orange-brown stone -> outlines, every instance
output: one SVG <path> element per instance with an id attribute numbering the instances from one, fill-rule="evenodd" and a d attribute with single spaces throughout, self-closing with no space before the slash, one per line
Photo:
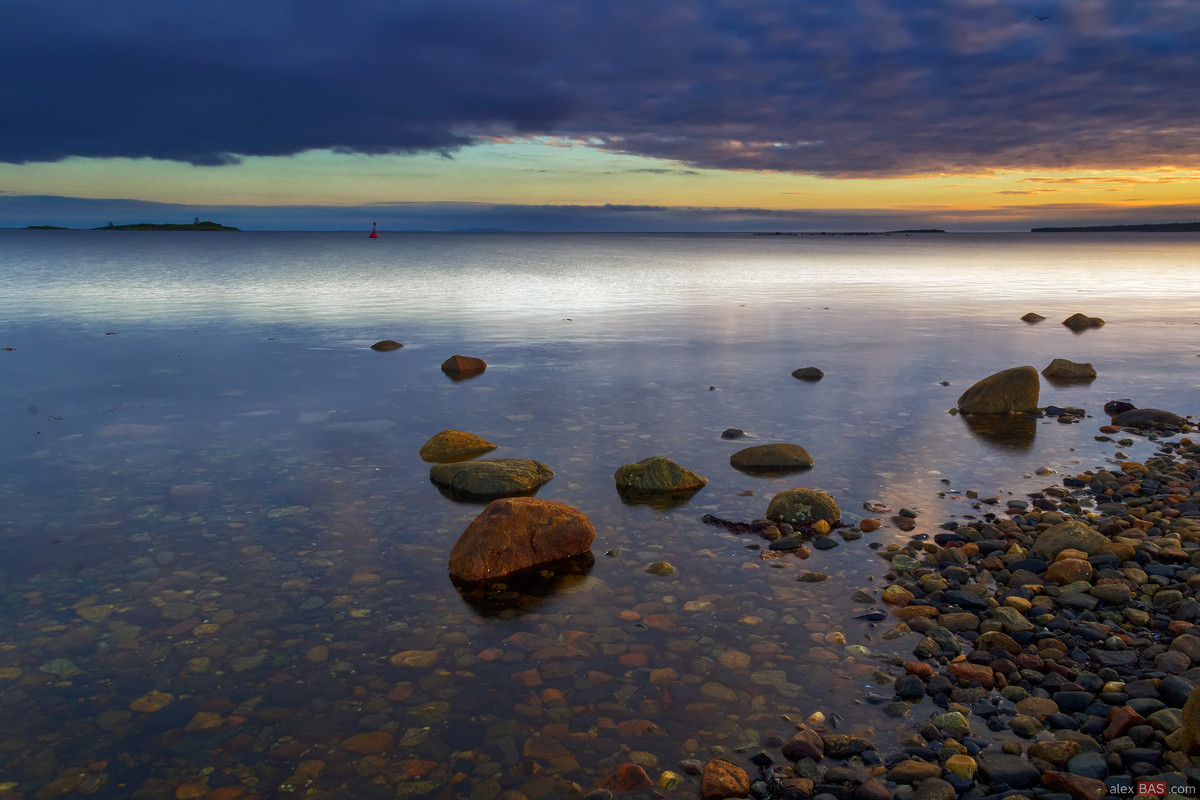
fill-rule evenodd
<path id="1" fill-rule="evenodd" d="M 238 800 L 246 795 L 247 790 L 246 786 L 236 785 L 219 787 L 211 790 L 204 796 L 204 800 Z"/>
<path id="2" fill-rule="evenodd" d="M 395 742 L 394 734 L 384 731 L 373 731 L 351 736 L 341 741 L 340 746 L 345 750 L 360 754 L 380 754 L 391 751 Z"/>
<path id="3" fill-rule="evenodd" d="M 916 661 L 905 662 L 904 667 L 907 672 L 921 678 L 927 678 L 931 676 L 933 672 L 933 666 L 927 663 Z"/>
<path id="4" fill-rule="evenodd" d="M 467 581 L 480 581 L 499 577 L 544 563 L 582 554 L 590 549 L 595 534 L 593 526 L 581 512 L 563 504 L 526 497 L 493 500 L 468 526 L 454 546 L 449 559 L 449 570 L 452 576 Z"/>
<path id="5" fill-rule="evenodd" d="M 1109 794 L 1107 787 L 1103 781 L 1078 775 L 1049 770 L 1042 773 L 1041 783 L 1043 787 L 1053 792 L 1059 792 L 1068 794 L 1077 800 L 1097 800 Z"/>
<path id="6" fill-rule="evenodd" d="M 978 683 L 986 689 L 991 689 L 993 685 L 993 671 L 990 666 L 963 661 L 949 664 L 945 670 L 957 679 L 970 683 Z"/>
<path id="7" fill-rule="evenodd" d="M 750 793 L 750 782 L 747 773 L 740 767 L 730 762 L 720 759 L 711 759 L 706 764 L 703 771 L 699 792 L 702 800 L 725 800 L 725 798 L 744 797 Z"/>
<path id="8" fill-rule="evenodd" d="M 488 365 L 481 358 L 458 355 L 454 355 L 441 364 L 442 371 L 455 380 L 477 375 L 483 372 Z"/>
<path id="9" fill-rule="evenodd" d="M 600 787 L 614 792 L 625 791 L 632 791 L 653 786 L 652 782 L 642 766 L 631 763 L 618 765 L 615 771 L 601 782 Z"/>
<path id="10" fill-rule="evenodd" d="M 455 462 L 469 459 L 498 448 L 495 444 L 474 434 L 457 430 L 449 429 L 435 434 L 419 449 L 419 457 L 428 462 Z"/>
<path id="11" fill-rule="evenodd" d="M 1092 565 L 1086 560 L 1079 558 L 1062 558 L 1049 565 L 1045 573 L 1046 578 L 1060 585 L 1064 585 L 1078 581 L 1090 581 L 1093 574 Z"/>
<path id="12" fill-rule="evenodd" d="M 1133 726 L 1147 724 L 1147 720 L 1132 708 L 1128 706 L 1111 708 L 1106 720 L 1108 724 L 1103 733 L 1106 739 L 1111 740 L 1121 737 Z"/>

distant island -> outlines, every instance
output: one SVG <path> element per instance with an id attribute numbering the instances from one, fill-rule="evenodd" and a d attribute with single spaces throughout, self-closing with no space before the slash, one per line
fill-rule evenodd
<path id="1" fill-rule="evenodd" d="M 223 225 L 209 221 L 202 221 L 196 218 L 194 223 L 188 224 L 164 223 L 143 223 L 115 225 L 111 221 L 108 225 L 90 229 L 93 230 L 151 231 L 240 231 L 239 228 Z M 67 227 L 50 225 L 31 225 L 24 229 L 29 230 L 73 230 Z"/>
<path id="2" fill-rule="evenodd" d="M 197 218 L 193 224 L 158 223 L 142 223 L 122 225 L 114 225 L 110 222 L 107 226 L 97 227 L 93 230 L 157 231 L 240 231 L 235 227 L 226 226 L 210 221 L 201 221 Z"/>
<path id="3" fill-rule="evenodd" d="M 1030 229 L 1034 233 L 1089 232 L 1146 232 L 1161 233 L 1184 232 L 1200 232 L 1200 222 L 1184 223 L 1139 224 L 1077 227 L 1044 227 Z"/>

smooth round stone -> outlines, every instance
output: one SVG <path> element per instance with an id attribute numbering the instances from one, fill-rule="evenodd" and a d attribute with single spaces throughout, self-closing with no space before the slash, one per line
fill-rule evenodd
<path id="1" fill-rule="evenodd" d="M 922 699 L 925 695 L 925 684 L 918 676 L 907 674 L 898 678 L 894 684 L 894 689 L 896 693 L 901 699 L 910 700 L 917 700 Z"/>
<path id="2" fill-rule="evenodd" d="M 1016 734 L 1025 738 L 1031 738 L 1043 729 L 1043 724 L 1038 718 L 1026 715 L 1017 714 L 1009 722 L 1009 728 Z"/>
<path id="3" fill-rule="evenodd" d="M 1108 777 L 1109 771 L 1104 754 L 1098 753 L 1080 753 L 1069 760 L 1067 764 L 1067 772 L 1096 780 L 1103 780 Z"/>

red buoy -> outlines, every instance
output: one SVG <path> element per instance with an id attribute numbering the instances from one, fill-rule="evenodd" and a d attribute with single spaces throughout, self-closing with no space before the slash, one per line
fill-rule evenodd
<path id="1" fill-rule="evenodd" d="M 369 238 L 374 239 L 378 237 L 376 230 L 376 223 L 373 222 L 373 226 Z"/>

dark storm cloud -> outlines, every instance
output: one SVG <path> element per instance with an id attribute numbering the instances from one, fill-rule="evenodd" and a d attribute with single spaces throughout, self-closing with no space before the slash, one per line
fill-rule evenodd
<path id="1" fill-rule="evenodd" d="M 282 155 L 319 147 L 366 153 L 452 151 L 483 136 L 540 133 L 581 138 L 610 150 L 679 160 L 693 166 L 882 175 L 1038 167 L 1131 167 L 1200 164 L 1200 19 L 1191 0 L 805 0 L 655 0 L 407 0 L 211 2 L 16 2 L 0 5 L 1 159 L 15 162 L 59 159 L 66 156 L 148 156 L 216 165 L 247 155 Z"/>

